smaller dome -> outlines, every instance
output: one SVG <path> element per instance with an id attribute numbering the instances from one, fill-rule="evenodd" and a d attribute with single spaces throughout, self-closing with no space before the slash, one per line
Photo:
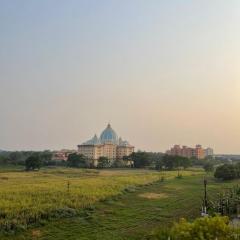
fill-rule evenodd
<path id="1" fill-rule="evenodd" d="M 119 138 L 119 146 L 130 146 L 129 142 L 125 140 L 122 140 L 122 138 Z"/>
<path id="2" fill-rule="evenodd" d="M 83 143 L 83 145 L 96 145 L 100 144 L 100 141 L 96 134 L 95 134 L 93 138 Z"/>

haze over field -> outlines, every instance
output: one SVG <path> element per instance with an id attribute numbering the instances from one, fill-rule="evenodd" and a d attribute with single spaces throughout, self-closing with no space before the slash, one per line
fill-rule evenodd
<path id="1" fill-rule="evenodd" d="M 0 128 L 0 149 L 14 150 L 31 149 L 48 149 L 73 148 L 90 137 L 95 133 L 99 134 L 109 122 L 116 131 L 135 145 L 137 149 L 156 151 L 164 151 L 174 143 L 190 145 L 200 144 L 214 148 L 216 153 L 240 153 L 240 33 L 239 29 L 240 15 L 240 0 L 231 0 L 161 1 L 155 0 L 83 1 L 67 1 L 51 0 L 34 1 L 0 0 L 0 109 L 1 113 Z"/>

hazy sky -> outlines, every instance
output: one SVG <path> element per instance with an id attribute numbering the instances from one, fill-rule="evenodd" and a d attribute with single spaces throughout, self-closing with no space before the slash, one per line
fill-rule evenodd
<path id="1" fill-rule="evenodd" d="M 182 144 L 191 145 L 200 144 L 213 147 L 217 153 L 240 153 L 240 0 L 115 0 L 75 0 L 43 0 L 39 1 L 29 0 L 0 0 L 0 149 L 14 150 L 31 149 L 47 149 L 76 148 L 76 145 L 90 138 L 95 132 L 99 135 L 109 121 L 119 135 L 128 140 L 138 149 L 157 151 L 164 151 L 173 144 Z"/>

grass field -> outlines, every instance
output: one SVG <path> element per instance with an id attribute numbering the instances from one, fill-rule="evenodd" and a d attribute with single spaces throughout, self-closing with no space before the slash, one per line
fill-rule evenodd
<path id="1" fill-rule="evenodd" d="M 77 210 L 90 206 L 97 201 L 102 200 L 108 197 L 120 194 L 122 191 L 134 186 L 147 184 L 156 181 L 161 177 L 161 173 L 153 171 L 135 170 L 108 170 L 103 171 L 60 168 L 54 169 L 44 169 L 38 172 L 32 172 L 16 171 L 12 172 L 4 171 L 0 172 L 0 228 L 9 231 L 19 228 L 23 228 L 28 225 L 33 224 L 41 220 L 48 220 L 49 218 L 62 216 L 75 215 Z M 176 172 L 166 172 L 164 177 L 169 178 L 176 176 Z M 193 174 L 189 170 L 181 173 L 186 176 Z M 197 175 L 199 172 L 195 172 Z"/>
<path id="2" fill-rule="evenodd" d="M 1 189 L 1 196 L 7 197 L 7 192 L 12 196 L 8 198 L 8 206 L 0 203 L 1 209 L 5 208 L 11 213 L 10 217 L 15 217 L 17 213 L 26 218 L 27 215 L 21 215 L 21 211 L 36 212 L 34 213 L 44 212 L 48 214 L 59 209 L 63 209 L 67 207 L 75 209 L 79 209 L 77 215 L 67 217 L 63 214 L 63 218 L 56 218 L 46 222 L 44 226 L 34 225 L 28 230 L 19 234 L 6 236 L 2 235 L 0 239 L 8 240 L 12 239 L 21 240 L 25 239 L 54 240 L 58 239 L 62 240 L 66 239 L 71 240 L 83 239 L 116 240 L 124 240 L 147 239 L 151 232 L 170 225 L 181 217 L 192 219 L 199 216 L 199 211 L 203 189 L 202 181 L 203 179 L 203 171 L 199 170 L 195 170 L 182 172 L 184 178 L 180 179 L 175 178 L 177 174 L 176 172 L 165 172 L 165 179 L 163 182 L 159 180 L 163 174 L 154 171 L 140 170 L 119 170 L 97 171 L 66 169 L 54 169 L 31 173 L 17 172 L 11 173 L 4 173 L 0 174 L 1 179 L 0 191 Z M 215 193 L 236 183 L 237 182 L 227 182 L 225 183 L 217 182 L 209 175 L 208 193 L 213 198 Z M 68 194 L 67 183 L 70 180 L 70 190 Z M 4 179 L 7 174 L 8 180 Z M 25 201 L 20 199 L 25 197 Z M 5 180 L 8 184 L 4 185 Z"/>

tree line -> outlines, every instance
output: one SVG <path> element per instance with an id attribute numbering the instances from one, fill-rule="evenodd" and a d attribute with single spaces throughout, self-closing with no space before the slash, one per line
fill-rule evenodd
<path id="1" fill-rule="evenodd" d="M 66 161 L 58 161 L 52 160 L 52 156 L 53 154 L 51 151 L 47 150 L 45 151 L 15 151 L 11 152 L 5 151 L 0 152 L 0 165 L 10 165 L 21 166 L 25 166 L 27 170 L 39 169 L 40 168 L 44 166 L 57 166 L 55 165 L 62 166 L 66 166 Z"/>
<path id="2" fill-rule="evenodd" d="M 138 168 L 147 168 L 159 170 L 172 170 L 182 168 L 186 169 L 191 166 L 196 165 L 203 166 L 206 171 L 213 171 L 213 166 L 214 160 L 202 159 L 204 160 L 193 159 L 195 158 L 189 159 L 184 157 L 178 156 L 174 156 L 166 155 L 162 153 L 158 152 L 150 152 L 140 151 L 134 152 L 129 156 L 122 157 L 124 159 L 111 160 L 105 157 L 100 157 L 97 162 L 97 166 L 94 165 L 92 161 L 83 155 L 75 153 L 69 155 L 67 161 L 57 161 L 52 160 L 52 151 L 33 152 L 35 151 L 17 151 L 15 152 L 0 152 L 0 164 L 6 164 L 21 165 L 25 166 L 27 170 L 31 170 L 38 169 L 43 166 L 64 166 L 82 168 L 123 168 L 127 167 Z"/>
<path id="3" fill-rule="evenodd" d="M 184 157 L 177 156 L 173 156 L 165 155 L 161 153 L 156 153 L 139 151 L 137 152 L 133 152 L 131 155 L 123 157 L 123 160 L 116 160 L 112 161 L 105 157 L 100 157 L 97 162 L 97 167 L 100 168 L 121 167 L 144 168 L 149 168 L 158 170 L 162 170 L 164 169 L 168 170 L 172 170 L 180 168 L 184 168 L 185 169 L 192 166 L 192 160 Z M 74 153 L 69 155 L 67 165 L 71 167 L 94 167 L 90 161 L 83 155 Z"/>

